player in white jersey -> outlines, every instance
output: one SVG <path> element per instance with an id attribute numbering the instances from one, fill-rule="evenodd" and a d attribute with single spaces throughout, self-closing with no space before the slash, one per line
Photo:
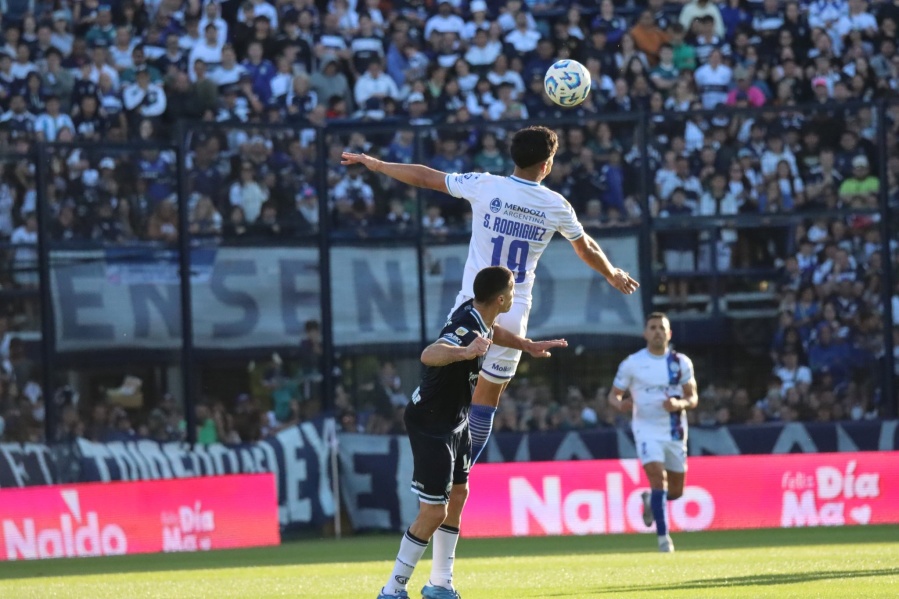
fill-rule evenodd
<path id="1" fill-rule="evenodd" d="M 644 509 L 643 518 L 648 527 L 655 521 L 660 552 L 674 552 L 674 547 L 667 526 L 667 501 L 681 497 L 684 489 L 687 453 L 687 422 L 685 410 L 696 408 L 698 399 L 692 361 L 686 356 L 670 349 L 671 329 L 667 315 L 655 311 L 647 317 L 644 332 L 648 347 L 629 356 L 620 364 L 608 397 L 610 404 L 621 411 L 632 410 L 632 427 L 638 454 L 650 483 L 651 491 L 643 494 Z M 630 400 L 623 399 L 626 391 L 630 391 Z"/>
<path id="2" fill-rule="evenodd" d="M 532 291 L 538 260 L 557 230 L 571 242 L 578 257 L 603 276 L 613 287 L 626 294 L 632 293 L 640 286 L 628 273 L 613 266 L 595 240 L 583 230 L 573 209 L 563 196 L 542 186 L 540 182 L 550 174 L 558 144 L 557 133 L 545 127 L 533 126 L 518 131 L 513 135 L 510 151 L 515 167 L 513 175 L 505 177 L 483 173 L 447 174 L 422 165 L 387 163 L 363 154 L 342 153 L 342 165 L 361 163 L 373 172 L 379 172 L 405 183 L 446 193 L 470 201 L 472 208 L 473 227 L 462 286 L 453 311 L 473 297 L 473 277 L 483 268 L 494 265 L 506 266 L 516 274 L 515 300 L 511 311 L 501 316 L 497 323 L 515 335 L 526 338 Z M 515 373 L 524 347 L 504 348 L 493 345 L 486 356 L 473 397 L 470 418 L 472 441 L 472 464 L 476 461 L 487 442 L 501 394 Z"/>

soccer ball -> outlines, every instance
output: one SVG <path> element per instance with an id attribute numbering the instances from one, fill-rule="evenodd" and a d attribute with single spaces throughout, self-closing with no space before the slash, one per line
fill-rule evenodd
<path id="1" fill-rule="evenodd" d="M 566 107 L 573 107 L 583 102 L 587 97 L 591 88 L 591 76 L 585 67 L 575 60 L 565 59 L 556 62 L 547 70 L 544 80 L 544 87 L 547 94 L 554 103 Z"/>

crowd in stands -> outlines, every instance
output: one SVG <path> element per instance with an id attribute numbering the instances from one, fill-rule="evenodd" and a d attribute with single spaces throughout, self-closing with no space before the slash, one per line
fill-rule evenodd
<path id="1" fill-rule="evenodd" d="M 898 0 L 615 2 L 524 0 L 238 0 L 212 1 L 0 0 L 0 262 L 0 291 L 27 295 L 36 291 L 37 185 L 42 185 L 52 221 L 47 225 L 53 242 L 170 243 L 177 240 L 180 122 L 192 124 L 184 165 L 191 236 L 223 240 L 295 237 L 316 233 L 324 216 L 338 236 L 361 238 L 424 231 L 438 239 L 471 226 L 464 202 L 403 187 L 361 169 L 339 165 L 340 151 L 364 151 L 398 162 L 420 161 L 449 172 L 477 170 L 507 175 L 512 167 L 505 150 L 512 121 L 575 117 L 578 123 L 559 126 L 561 146 L 547 186 L 569 197 L 586 225 L 593 228 L 626 226 L 652 218 L 662 225 L 652 251 L 658 270 L 666 274 L 673 313 L 700 284 L 686 275 L 692 271 L 765 270 L 781 304 L 771 358 L 774 364 L 768 400 L 750 402 L 749 421 L 820 417 L 828 408 L 833 419 L 877 412 L 874 371 L 891 324 L 883 321 L 880 276 L 897 258 L 883 253 L 877 208 L 881 190 L 899 199 Z M 0 313 L 3 418 L 41 419 L 38 368 L 17 344 L 15 332 L 36 328 L 35 305 L 15 298 Z M 560 110 L 542 93 L 542 73 L 559 57 L 580 60 L 592 74 L 592 94 L 576 109 Z M 39 141 L 74 143 L 51 150 L 46 181 L 39 181 L 31 153 Z M 727 215 L 796 216 L 750 228 L 732 225 Z M 722 407 L 742 396 L 738 388 L 709 393 Z M 676 227 L 699 217 L 725 217 L 712 227 Z M 330 130 L 319 156 L 320 127 L 344 123 L 347 128 Z M 326 184 L 329 215 L 320 216 L 321 180 Z M 513 421 L 532 409 L 525 395 Z M 885 129 L 886 148 L 879 146 L 879 128 Z M 416 132 L 406 125 L 434 125 Z"/>

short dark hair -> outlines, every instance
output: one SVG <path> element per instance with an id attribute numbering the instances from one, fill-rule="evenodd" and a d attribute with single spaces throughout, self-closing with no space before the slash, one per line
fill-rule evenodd
<path id="1" fill-rule="evenodd" d="M 490 266 L 479 271 L 475 278 L 473 285 L 475 300 L 480 303 L 483 303 L 491 301 L 511 287 L 514 283 L 513 275 L 512 271 L 503 266 Z"/>
<path id="2" fill-rule="evenodd" d="M 531 126 L 516 132 L 512 138 L 511 147 L 511 156 L 516 166 L 523 169 L 547 161 L 558 150 L 558 136 L 554 131 L 542 126 Z"/>
<path id="3" fill-rule="evenodd" d="M 659 311 L 655 311 L 657 312 L 653 312 L 646 316 L 645 320 L 645 324 L 648 324 L 650 320 L 660 319 L 664 319 L 670 321 L 666 313 Z"/>

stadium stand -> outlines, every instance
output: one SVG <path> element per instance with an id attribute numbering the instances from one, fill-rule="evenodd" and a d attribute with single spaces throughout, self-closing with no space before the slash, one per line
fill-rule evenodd
<path id="1" fill-rule="evenodd" d="M 878 394 L 884 337 L 899 324 L 899 282 L 893 292 L 893 323 L 884 322 L 882 271 L 896 266 L 896 229 L 881 227 L 878 202 L 885 187 L 892 206 L 899 206 L 899 57 L 896 46 L 899 6 L 895 1 L 727 2 L 582 2 L 531 0 L 305 0 L 65 2 L 0 1 L 0 23 L 0 404 L 3 441 L 42 440 L 46 398 L 41 397 L 37 256 L 37 185 L 43 185 L 51 219 L 45 233 L 55 242 L 74 248 L 164 247 L 177 241 L 179 176 L 175 147 L 187 138 L 185 172 L 192 242 L 219 245 L 305 243 L 316 235 L 324 218 L 336 243 L 424 234 L 429 243 L 464 234 L 471 220 L 451 198 L 392 187 L 387 180 L 338 163 L 341 150 L 377 152 L 386 160 L 408 162 L 419 156 L 440 170 L 511 172 L 503 144 L 513 122 L 577 117 L 560 128 L 561 146 L 549 187 L 569 196 L 589 229 L 652 226 L 652 305 L 684 321 L 722 314 L 731 319 L 767 319 L 774 336 L 764 341 L 768 382 L 735 386 L 723 375 L 703 389 L 696 424 L 877 418 L 887 401 Z M 251 364 L 247 385 L 228 398 L 206 397 L 196 408 L 199 442 L 251 440 L 314 414 L 322 381 L 319 325 L 310 322 L 293 355 Z M 184 412 L 159 383 L 113 367 L 81 402 L 70 387 L 59 388 L 64 411 L 59 433 L 102 440 L 144 436 L 162 440 L 184 438 Z M 496 428 L 503 430 L 571 429 L 622 425 L 605 403 L 606 390 L 577 381 L 565 390 L 521 377 L 504 399 Z M 335 371 L 337 407 L 343 429 L 396 433 L 405 388 L 391 363 L 378 363 L 364 382 Z M 542 73 L 559 56 L 581 60 L 593 74 L 593 91 L 584 105 L 564 114 L 541 94 Z M 42 182 L 30 157 L 38 142 L 57 142 Z M 353 125 L 328 135 L 320 157 L 317 142 L 323 125 Z M 648 126 L 641 141 L 633 124 L 645 115 Z M 403 125 L 432 125 L 431 134 L 421 135 Z M 147 396 L 134 410 L 126 400 L 139 392 Z M 327 194 L 328 215 L 319 213 L 321 194 Z M 315 168 L 327 164 L 324 190 Z M 883 255 L 884 231 L 890 231 L 889 255 Z"/>

